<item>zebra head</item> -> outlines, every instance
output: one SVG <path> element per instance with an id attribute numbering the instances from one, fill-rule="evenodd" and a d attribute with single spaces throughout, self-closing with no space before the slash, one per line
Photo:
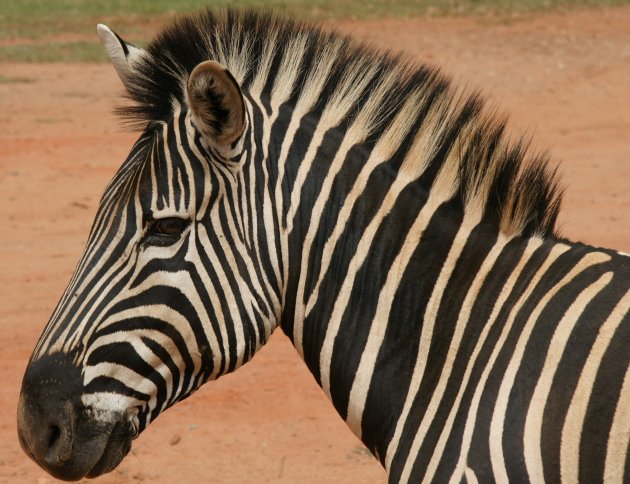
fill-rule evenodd
<path id="1" fill-rule="evenodd" d="M 261 264 L 256 239 L 258 232 L 250 229 L 251 210 L 243 204 L 244 167 L 248 153 L 249 115 L 245 98 L 235 78 L 218 62 L 207 60 L 185 73 L 179 73 L 184 98 L 172 101 L 172 112 L 164 119 L 149 124 L 104 192 L 84 253 L 69 284 L 34 350 L 23 380 L 18 411 L 18 431 L 21 445 L 30 457 L 57 478 L 72 479 L 97 476 L 115 468 L 131 448 L 131 442 L 160 412 L 194 392 L 201 384 L 240 367 L 266 341 L 277 324 L 279 291 L 269 274 L 268 262 Z M 142 74 L 145 51 L 123 41 L 110 29 L 99 24 L 98 33 L 126 89 L 137 89 L 137 77 Z"/>

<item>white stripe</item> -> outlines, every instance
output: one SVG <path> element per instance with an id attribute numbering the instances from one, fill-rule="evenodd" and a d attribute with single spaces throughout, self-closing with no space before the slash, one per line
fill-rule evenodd
<path id="1" fill-rule="evenodd" d="M 173 395 L 178 395 L 183 380 L 182 376 L 184 372 L 185 368 L 184 360 L 175 342 L 167 335 L 161 331 L 150 329 L 137 329 L 129 331 L 112 333 L 96 339 L 90 349 L 92 353 L 96 348 L 113 343 L 125 342 L 131 344 L 142 359 L 154 367 L 157 372 L 166 380 L 166 397 L 162 407 L 166 407 Z M 150 339 L 157 343 L 166 350 L 172 361 L 178 369 L 180 375 L 178 388 L 173 388 L 173 374 L 160 357 L 153 352 L 142 340 L 142 338 Z M 118 319 L 125 319 L 124 316 Z"/>
<path id="2" fill-rule="evenodd" d="M 604 482 L 608 484 L 613 483 L 618 484 L 627 483 L 630 477 L 628 468 L 625 466 L 630 442 L 630 366 L 626 372 L 616 410 L 609 435 L 604 473 Z M 626 301 L 627 308 L 630 301 Z M 624 468 L 626 473 L 624 477 Z"/>
<path id="3" fill-rule="evenodd" d="M 430 425 L 441 403 L 446 386 L 451 378 L 451 374 L 465 329 L 470 320 L 472 309 L 487 276 L 492 269 L 503 249 L 510 239 L 500 234 L 498 239 L 485 258 L 466 295 L 458 317 L 453 336 L 438 383 L 432 396 L 420 427 Z M 424 481 L 431 481 L 443 456 L 443 451 L 446 445 L 463 391 L 466 387 L 468 372 L 465 374 L 456 399 L 451 406 L 451 411 L 434 450 L 425 474 Z"/>
<path id="4" fill-rule="evenodd" d="M 465 471 L 465 475 L 467 483 L 472 484 L 478 484 L 478 480 L 474 471 L 469 467 L 467 467 Z"/>
<path id="5" fill-rule="evenodd" d="M 495 404 L 490 427 L 489 443 L 491 462 L 495 478 L 499 481 L 508 482 L 507 470 L 503 450 L 503 433 L 507 408 L 510 394 L 530 336 L 542 312 L 550 301 L 562 288 L 568 284 L 578 275 L 589 267 L 606 261 L 610 259 L 608 255 L 601 253 L 588 253 L 553 287 L 552 287 L 538 303 L 526 322 L 522 330 L 504 374 Z M 532 290 L 540 279 L 535 278 Z"/>
<path id="6" fill-rule="evenodd" d="M 326 331 L 320 354 L 320 375 L 322 388 L 330 399 L 330 370 L 334 341 L 338 332 L 343 314 L 347 307 L 356 275 L 367 256 L 375 234 L 379 227 L 381 219 L 375 216 L 366 229 L 357 247 L 355 254 L 350 262 L 346 276 L 338 294 Z M 408 258 L 406 251 L 413 251 L 421 234 L 425 229 L 437 207 L 435 203 L 431 204 L 427 203 L 420 212 L 409 232 L 408 238 L 413 241 L 412 248 L 407 240 L 403 245 L 401 257 Z M 394 200 L 389 201 L 385 200 L 381 207 L 386 214 Z"/>
<path id="7" fill-rule="evenodd" d="M 445 289 L 452 276 L 452 273 L 473 227 L 479 222 L 480 214 L 475 211 L 475 219 L 470 222 L 465 219 L 459 229 L 433 289 L 426 311 L 423 323 L 417 363 L 412 378 L 412 389 L 406 398 L 411 401 L 415 401 L 425 372 L 433 335 L 433 330 L 436 325 L 438 312 L 441 305 Z M 436 387 L 434 393 L 417 430 L 408 455 L 413 456 L 417 455 L 427 431 L 437 410 L 447 382 L 449 378 L 441 378 Z M 403 468 L 400 480 L 408 483 L 415 459 L 407 459 Z M 450 348 L 457 348 L 463 333 L 463 327 L 459 326 L 459 335 L 456 328 Z M 443 372 L 450 373 L 454 359 L 454 354 L 449 352 L 453 361 L 446 360 Z"/>
<path id="8" fill-rule="evenodd" d="M 357 273 L 367 256 L 375 235 L 384 217 L 394 204 L 400 188 L 395 184 L 381 205 L 377 214 L 371 221 L 363 234 L 348 268 L 348 272 L 337 297 L 326 331 L 320 354 L 320 376 L 322 389 L 330 397 L 330 370 L 334 341 L 338 333 L 342 317 L 347 307 Z M 429 198 L 418 214 L 403 244 L 403 248 L 406 252 L 401 257 L 408 259 L 420 240 L 423 233 L 435 212 L 444 201 L 449 199 L 452 193 L 440 192 Z M 438 178 L 452 176 L 448 169 L 440 171 Z M 404 265 L 393 265 L 393 272 L 399 271 L 401 276 Z M 356 427 L 352 430 L 357 432 Z"/>
<path id="9" fill-rule="evenodd" d="M 575 299 L 558 324 L 551 339 L 541 373 L 531 398 L 525 422 L 523 441 L 525 462 L 530 482 L 544 482 L 541 438 L 544 412 L 558 367 L 567 347 L 568 342 L 575 325 L 585 308 L 596 295 L 607 286 L 612 278 L 612 272 L 604 274 L 596 281 L 583 290 Z M 577 472 L 574 480 L 569 478 L 568 482 L 577 482 Z M 577 460 L 574 467 L 577 471 Z"/>
<path id="10" fill-rule="evenodd" d="M 245 351 L 245 345 L 244 322 L 240 320 L 240 313 L 237 301 L 241 300 L 242 294 L 247 294 L 248 291 L 244 291 L 239 294 L 234 294 L 231 285 L 227 283 L 230 278 L 224 273 L 224 269 L 228 269 L 231 274 L 238 274 L 233 257 L 230 257 L 231 252 L 226 245 L 224 235 L 220 233 L 215 234 L 221 245 L 228 263 L 228 267 L 224 268 L 221 261 L 217 258 L 214 249 L 208 245 L 208 235 L 205 226 L 200 224 L 198 228 L 200 235 L 199 239 L 206 250 L 206 254 L 215 271 L 219 281 L 226 281 L 222 286 L 226 306 L 227 305 L 229 313 L 227 320 L 233 322 L 232 327 L 234 331 L 236 342 L 236 359 L 235 368 L 239 368 L 242 365 Z M 212 226 L 218 229 L 222 227 L 219 222 L 217 210 L 210 213 L 211 218 L 216 218 L 212 222 Z M 224 339 L 226 362 L 226 368 L 230 359 L 227 344 L 228 339 Z M 251 309 L 247 304 L 245 307 L 249 314 Z M 239 282 L 239 289 L 243 291 L 243 288 L 237 278 L 237 282 Z M 226 324 L 225 316 L 220 323 Z"/>
<path id="11" fill-rule="evenodd" d="M 342 235 L 346 228 L 347 222 L 358 199 L 363 193 L 374 170 L 380 165 L 388 160 L 403 141 L 409 127 L 405 125 L 421 103 L 425 103 L 426 99 L 419 96 L 411 95 L 392 124 L 388 128 L 386 133 L 382 135 L 361 170 L 338 212 L 337 221 L 332 232 L 323 247 L 320 259 L 320 265 L 321 269 L 306 306 L 305 317 L 309 315 L 319 297 L 319 288 L 328 269 L 335 249 Z M 415 171 L 401 169 L 389 190 L 385 200 L 392 200 L 398 197 L 399 193 L 410 183 L 421 175 L 438 147 L 431 149 L 430 140 L 437 138 L 442 134 L 427 127 L 425 123 L 412 145 L 403 162 L 403 167 L 409 159 L 413 160 Z M 391 208 L 392 204 L 384 201 L 375 217 L 381 219 Z"/>
<path id="12" fill-rule="evenodd" d="M 76 290 L 73 289 L 82 278 L 85 271 L 89 269 L 88 263 L 93 262 L 93 254 L 104 245 L 108 243 L 103 241 L 106 234 L 108 225 L 103 228 L 104 221 L 106 214 L 110 214 L 109 221 L 112 218 L 110 212 L 115 209 L 117 202 L 113 194 L 120 195 L 120 190 L 124 191 L 131 182 L 131 176 L 125 176 L 121 178 L 118 173 L 110 182 L 104 193 L 103 197 L 99 205 L 99 208 L 87 241 L 86 246 L 80 260 L 58 304 L 50 318 L 50 321 L 56 321 L 61 313 L 68 310 L 68 301 L 72 299 Z M 148 142 L 148 138 L 142 136 L 135 144 L 132 149 L 132 153 L 137 150 L 135 154 L 129 156 L 128 162 L 135 165 L 140 162 L 139 157 L 146 154 L 142 148 L 143 142 Z M 52 326 L 48 326 L 45 330 L 40 339 L 45 338 Z M 105 213 L 103 209 L 107 205 L 107 212 Z M 125 185 L 121 185 L 124 181 Z"/>
<path id="13" fill-rule="evenodd" d="M 424 374 L 427 357 L 433 331 L 433 324 L 431 324 L 431 311 L 437 311 L 437 289 L 444 280 L 445 265 L 442 269 L 426 308 L 420 337 L 419 348 L 409 388 L 401 414 L 398 418 L 394 434 L 388 445 L 385 460 L 385 468 L 389 469 L 397 449 L 401 435 L 412 405 L 421 383 Z M 458 176 L 457 166 L 459 162 L 457 158 L 460 150 L 452 149 L 446 160 L 442 165 L 439 173 L 434 183 L 433 188 L 425 206 L 420 213 L 419 219 L 428 206 L 431 215 L 442 202 L 451 198 L 457 185 L 456 180 Z M 428 217 L 423 226 L 422 231 L 428 221 Z"/>
<path id="14" fill-rule="evenodd" d="M 615 332 L 623 320 L 630 306 L 630 291 L 618 303 L 599 330 L 583 368 L 570 404 L 562 431 L 560 454 L 560 471 L 563 482 L 577 482 L 579 475 L 580 452 L 579 452 L 583 426 L 588 404 L 602 359 L 612 339 Z M 619 477 L 617 482 L 621 482 L 624 468 L 628 441 L 630 437 L 630 406 L 628 400 L 630 389 L 626 388 L 626 409 L 623 408 L 623 398 L 620 398 L 613 422 L 617 422 L 611 429 L 609 445 L 606 457 L 605 476 L 605 482 L 615 482 L 615 476 Z M 623 452 L 623 456 L 616 452 L 610 452 L 612 445 Z M 617 419 L 625 413 L 627 417 L 624 424 Z M 617 446 L 612 442 L 618 442 Z M 623 449 L 625 440 L 625 450 Z"/>
<path id="15" fill-rule="evenodd" d="M 351 80 L 347 78 L 338 86 L 333 99 L 329 100 L 321 116 L 307 152 L 299 166 L 290 197 L 290 203 L 287 213 L 287 233 L 291 233 L 296 219 L 299 215 L 298 209 L 301 205 L 301 193 L 309 171 L 326 132 L 332 127 L 338 125 L 354 106 L 358 98 L 376 73 L 376 68 L 372 67 Z M 311 242 L 315 231 L 320 221 L 321 212 L 328 198 L 335 177 L 342 167 L 348 150 L 354 145 L 364 140 L 369 134 L 369 119 L 363 116 L 359 115 L 348 130 L 341 134 L 343 139 L 330 165 L 329 171 L 322 183 L 316 200 L 312 208 L 311 220 L 307 232 L 304 243 L 302 266 L 298 283 L 297 295 L 298 301 L 303 294 L 304 286 L 305 269 L 307 265 Z M 303 324 L 305 316 L 303 304 L 297 303 L 294 317 L 293 342 L 298 353 L 303 357 Z"/>
<path id="16" fill-rule="evenodd" d="M 168 128 L 169 124 L 164 124 L 162 131 L 163 141 L 162 139 L 163 150 L 165 157 L 164 163 L 166 170 L 166 179 L 169 185 L 168 199 L 164 200 L 164 206 L 175 208 L 174 195 L 173 163 L 170 150 L 168 146 L 169 141 Z M 180 111 L 179 103 L 176 103 L 174 116 L 176 119 Z M 153 185 L 153 190 L 157 193 L 157 185 Z M 157 211 L 157 206 L 153 207 L 153 209 Z"/>
<path id="17" fill-rule="evenodd" d="M 455 417 L 472 372 L 489 333 L 494 326 L 502 309 L 524 267 L 543 242 L 540 238 L 532 238 L 527 241 L 527 245 L 518 263 L 505 283 L 495 303 L 491 314 L 478 339 L 465 372 L 460 389 L 448 419 L 449 424 L 445 426 L 440 439 L 445 439 L 449 436 L 450 427 Z M 461 475 L 466 463 L 476 422 L 477 413 L 485 385 L 488 377 L 511 328 L 514 316 L 535 285 L 531 283 L 529 288 L 521 295 L 512 308 L 510 313 L 479 380 L 476 384 L 476 389 L 470 403 L 463 435 L 460 456 L 451 479 L 450 484 L 456 484 L 454 477 Z M 562 252 L 568 249 L 568 246 L 559 246 L 563 249 L 552 250 L 544 264 L 540 267 L 533 279 L 536 280 L 558 256 Z"/>
<path id="18" fill-rule="evenodd" d="M 368 336 L 350 392 L 346 423 L 360 439 L 361 433 L 361 423 L 370 384 L 375 368 L 376 359 L 384 339 L 392 304 L 399 285 L 411 258 L 416 249 L 422 233 L 426 228 L 426 224 L 430 219 L 433 212 L 424 219 L 418 218 L 409 232 L 401 249 L 392 263 L 378 300 L 377 307 Z M 461 236 L 461 228 L 454 240 L 464 240 L 467 238 Z M 463 243 L 455 252 L 459 253 L 463 247 Z M 398 196 L 400 190 L 391 190 Z"/>

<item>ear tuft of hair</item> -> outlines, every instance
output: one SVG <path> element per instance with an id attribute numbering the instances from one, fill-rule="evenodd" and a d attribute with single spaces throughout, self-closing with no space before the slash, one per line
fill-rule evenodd
<path id="1" fill-rule="evenodd" d="M 216 61 L 210 60 L 200 63 L 194 68 L 189 77 L 187 85 L 187 100 L 195 127 L 212 143 L 222 146 L 229 146 L 240 138 L 244 129 L 245 111 L 243 97 L 237 82 L 228 70 Z"/>

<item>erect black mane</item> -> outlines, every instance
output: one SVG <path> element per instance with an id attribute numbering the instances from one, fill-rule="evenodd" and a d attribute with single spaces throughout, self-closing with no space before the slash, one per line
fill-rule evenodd
<path id="1" fill-rule="evenodd" d="M 555 171 L 548 167 L 546 155 L 528 155 L 527 142 L 519 141 L 508 143 L 505 133 L 505 121 L 484 112 L 482 99 L 477 95 L 458 96 L 450 81 L 432 67 L 416 64 L 399 56 L 361 45 L 346 36 L 322 30 L 319 26 L 265 13 L 238 10 L 216 11 L 206 10 L 197 14 L 181 17 L 159 34 L 148 46 L 146 53 L 128 84 L 129 96 L 134 103 L 117 111 L 130 124 L 142 128 L 150 123 L 169 120 L 176 104 L 185 104 L 185 89 L 188 76 L 197 64 L 208 59 L 218 60 L 228 68 L 246 93 L 254 85 L 261 70 L 267 69 L 259 98 L 267 110 L 272 89 L 283 79 L 283 63 L 301 41 L 300 67 L 287 104 L 295 103 L 303 93 L 304 81 L 318 68 L 329 47 L 338 48 L 338 56 L 327 72 L 322 94 L 311 110 L 321 114 L 341 82 L 351 74 L 374 68 L 376 72 L 356 98 L 355 115 L 372 96 L 381 96 L 374 126 L 366 140 L 375 141 L 384 133 L 410 95 L 425 92 L 428 98 L 439 100 L 440 109 L 431 116 L 445 125 L 443 135 L 434 142 L 441 145 L 430 168 L 434 173 L 447 156 L 450 149 L 459 151 L 457 192 L 463 207 L 481 204 L 506 234 L 553 236 L 561 198 Z M 428 115 L 424 107 L 420 106 L 409 121 L 411 135 Z M 394 84 L 386 94 L 376 92 L 384 80 Z M 264 58 L 271 59 L 270 65 L 260 65 Z M 411 144 L 412 136 L 404 139 Z M 344 125 L 351 122 L 350 114 Z"/>

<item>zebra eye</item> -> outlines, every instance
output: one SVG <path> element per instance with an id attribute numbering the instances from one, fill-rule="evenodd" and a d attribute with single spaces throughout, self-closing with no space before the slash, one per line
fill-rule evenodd
<path id="1" fill-rule="evenodd" d="M 183 219 L 176 217 L 169 217 L 167 218 L 153 220 L 148 227 L 148 235 L 163 237 L 176 237 L 180 235 L 188 225 L 188 220 Z"/>

